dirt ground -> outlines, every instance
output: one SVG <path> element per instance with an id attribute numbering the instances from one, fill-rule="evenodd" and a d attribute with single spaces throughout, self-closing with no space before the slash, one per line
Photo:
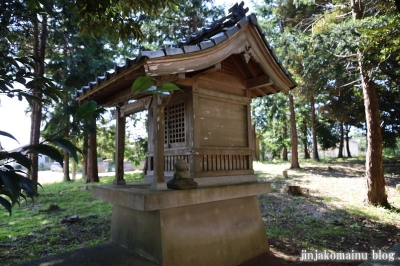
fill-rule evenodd
<path id="1" fill-rule="evenodd" d="M 385 165 L 386 190 L 389 201 L 394 208 L 392 212 L 371 206 L 366 203 L 367 188 L 364 176 L 364 161 L 348 160 L 348 161 L 314 165 L 309 163 L 305 164 L 301 169 L 293 170 L 288 169 L 289 165 L 267 165 L 255 164 L 255 169 L 261 180 L 272 182 L 272 192 L 259 197 L 261 212 L 271 248 L 271 252 L 247 262 L 241 266 L 283 265 L 358 265 L 362 261 L 338 262 L 331 261 L 321 262 L 305 262 L 299 260 L 301 251 L 306 248 L 312 250 L 319 247 L 330 252 L 348 252 L 352 250 L 369 253 L 373 250 L 386 250 L 400 242 L 400 224 L 398 212 L 400 205 L 400 195 L 395 189 L 396 184 L 400 183 L 400 164 L 389 164 Z M 300 197 L 293 197 L 286 192 L 289 185 L 300 185 L 304 194 Z M 284 178 L 282 174 L 283 170 L 288 170 L 289 178 Z M 316 233 L 309 231 L 321 231 Z"/>

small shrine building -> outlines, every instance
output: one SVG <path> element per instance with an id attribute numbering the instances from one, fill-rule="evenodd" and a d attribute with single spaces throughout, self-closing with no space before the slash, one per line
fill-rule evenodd
<path id="1" fill-rule="evenodd" d="M 281 92 L 286 94 L 297 85 L 274 55 L 254 14 L 247 16 L 242 3 L 233 6 L 227 16 L 192 34 L 176 46 L 154 51 L 141 51 L 135 59 L 126 59 L 125 64 L 117 66 L 76 92 L 75 97 L 80 102 L 91 100 L 107 107 L 115 107 L 117 133 L 116 146 L 116 178 L 113 185 L 93 188 L 93 197 L 113 203 L 111 240 L 159 265 L 235 265 L 269 250 L 256 195 L 266 193 L 270 190 L 270 183 L 259 183 L 253 169 L 254 141 L 252 131 L 250 105 L 251 99 Z M 123 171 L 123 158 L 126 116 L 148 109 L 148 137 L 147 172 L 144 184 L 126 184 Z M 131 87 L 135 80 L 142 76 L 153 76 L 158 87 L 167 82 L 176 84 L 181 90 L 175 91 L 168 97 L 145 93 L 133 93 Z M 184 190 L 168 190 L 167 185 L 176 172 L 174 166 L 181 159 L 187 162 L 190 179 L 199 185 L 196 189 Z"/>

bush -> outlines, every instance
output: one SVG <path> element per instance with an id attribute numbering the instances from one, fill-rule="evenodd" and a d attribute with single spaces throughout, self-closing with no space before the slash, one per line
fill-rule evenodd
<path id="1" fill-rule="evenodd" d="M 40 163 L 39 167 L 39 171 L 43 171 L 47 170 L 44 164 L 45 163 Z"/>

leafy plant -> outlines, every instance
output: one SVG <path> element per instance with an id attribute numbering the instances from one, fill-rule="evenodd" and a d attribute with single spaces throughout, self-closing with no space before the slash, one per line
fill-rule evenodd
<path id="1" fill-rule="evenodd" d="M 78 152 L 82 153 L 70 140 L 62 138 L 54 138 L 50 137 L 39 144 L 31 145 L 23 147 L 18 151 L 14 151 L 10 152 L 6 151 L 0 151 L 0 203 L 11 215 L 13 206 L 20 203 L 21 198 L 27 200 L 27 196 L 33 200 L 38 196 L 37 189 L 40 184 L 26 177 L 27 173 L 12 166 L 8 163 L 14 162 L 21 166 L 25 167 L 29 171 L 32 166 L 32 162 L 27 156 L 29 153 L 46 155 L 58 162 L 63 166 L 63 157 L 59 150 L 55 147 L 61 148 L 68 152 L 77 162 L 78 160 Z M 97 105 L 95 102 L 90 102 L 84 104 L 77 109 L 76 116 L 77 119 L 81 119 L 89 115 L 96 109 Z M 16 138 L 10 134 L 4 131 L 0 131 L 0 136 L 4 136 L 13 139 L 18 142 Z"/>
<path id="2" fill-rule="evenodd" d="M 181 89 L 173 83 L 164 83 L 161 87 L 157 87 L 154 85 L 155 81 L 156 81 L 154 77 L 148 76 L 139 76 L 134 82 L 132 86 L 132 92 L 135 93 L 151 93 L 165 96 L 169 95 L 171 91 L 176 91 Z"/>

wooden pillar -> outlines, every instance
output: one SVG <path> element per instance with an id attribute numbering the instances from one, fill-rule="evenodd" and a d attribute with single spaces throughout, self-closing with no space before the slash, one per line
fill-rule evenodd
<path id="1" fill-rule="evenodd" d="M 153 162 L 154 164 L 153 179 L 151 183 L 151 189 L 158 190 L 163 189 L 167 189 L 166 184 L 164 181 L 164 152 L 165 126 L 164 107 L 161 103 L 161 99 L 159 95 L 154 95 L 152 103 L 153 117 L 153 140 L 152 138 L 153 144 Z"/>
<path id="2" fill-rule="evenodd" d="M 126 120 L 125 116 L 121 115 L 121 111 L 119 106 L 118 108 L 117 106 L 115 114 L 116 118 L 116 133 L 115 166 L 115 178 L 113 182 L 114 185 L 126 185 L 126 181 L 124 179 L 124 151 L 125 145 L 124 147 L 125 141 L 125 126 Z"/>

